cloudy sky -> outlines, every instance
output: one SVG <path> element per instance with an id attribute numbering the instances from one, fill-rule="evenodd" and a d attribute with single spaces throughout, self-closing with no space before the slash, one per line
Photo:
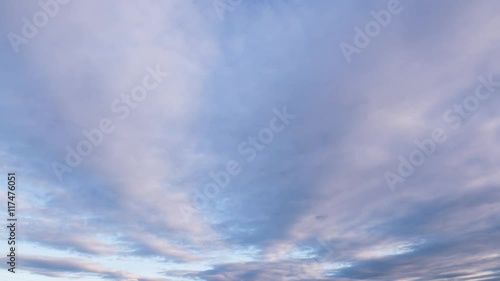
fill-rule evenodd
<path id="1" fill-rule="evenodd" d="M 0 2 L 0 158 L 1 175 L 14 171 L 17 176 L 17 262 L 15 275 L 7 271 L 7 227 L 2 227 L 0 280 L 150 281 L 393 280 L 500 280 L 500 78 L 500 2 L 492 0 L 471 1 L 393 0 L 356 1 L 304 0 L 146 0 L 142 1 L 96 0 L 6 0 Z M 3 222 L 7 216 L 6 178 L 0 196 Z"/>

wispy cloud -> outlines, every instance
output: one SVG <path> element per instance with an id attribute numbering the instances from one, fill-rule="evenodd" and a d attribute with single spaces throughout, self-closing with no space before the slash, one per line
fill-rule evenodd
<path id="1" fill-rule="evenodd" d="M 463 1 L 401 1 L 404 10 L 391 18 L 391 22 L 348 63 L 338 44 L 354 36 L 353 28 L 373 20 L 371 12 L 387 9 L 388 1 L 365 3 L 349 1 L 240 1 L 221 20 L 211 1 L 73 1 L 66 3 L 42 30 L 14 53 L 7 35 L 22 26 L 21 18 L 35 14 L 40 7 L 37 1 L 0 2 L 0 30 L 5 36 L 1 45 L 0 166 L 3 171 L 15 170 L 19 176 L 20 262 L 19 279 L 62 280 L 210 280 L 498 280 L 500 203 L 497 145 L 499 140 L 498 97 L 494 94 L 455 130 L 447 130 L 448 141 L 436 145 L 434 152 L 391 193 L 383 173 L 398 167 L 398 155 L 409 155 L 416 147 L 414 140 L 430 137 L 435 128 L 450 128 L 442 114 L 455 104 L 463 103 L 476 89 L 479 75 L 500 74 L 499 4 L 494 1 L 473 2 Z M 65 173 L 63 182 L 55 174 L 51 163 L 65 161 L 67 145 L 74 147 L 87 137 L 81 131 L 98 128 L 105 117 L 116 125 L 71 173 Z M 237 148 L 262 132 L 284 106 L 296 117 L 251 159 Z M 213 178 L 210 173 L 225 171 L 230 160 L 240 164 L 241 171 L 202 208 L 193 207 L 193 190 L 202 190 Z M 168 75 L 142 102 L 128 104 L 126 96 L 144 81 L 146 67 L 158 66 Z M 111 105 L 117 100 L 128 105 L 128 117 L 120 119 Z"/>

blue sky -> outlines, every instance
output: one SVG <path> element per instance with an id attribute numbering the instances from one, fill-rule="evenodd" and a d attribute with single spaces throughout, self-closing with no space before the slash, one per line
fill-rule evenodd
<path id="1" fill-rule="evenodd" d="M 500 103 L 500 3 L 496 1 L 398 1 L 212 0 L 124 1 L 21 1 L 9 0 L 0 2 L 0 86 L 0 169 L 3 174 L 14 170 L 18 177 L 18 263 L 15 275 L 7 271 L 6 257 L 2 254 L 0 280 L 164 281 L 323 280 L 500 280 L 500 162 L 499 158 L 500 122 L 498 111 Z M 34 30 L 26 31 L 25 23 L 43 20 L 43 13 L 50 16 Z M 7 202 L 6 192 L 1 191 L 0 202 Z M 7 241 L 1 243 L 2 253 L 7 251 Z"/>

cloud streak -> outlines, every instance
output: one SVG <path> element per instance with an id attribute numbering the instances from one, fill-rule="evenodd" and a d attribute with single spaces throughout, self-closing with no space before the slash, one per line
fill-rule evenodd
<path id="1" fill-rule="evenodd" d="M 162 280 L 184 281 L 273 280 L 495 280 L 499 278 L 500 199 L 497 155 L 500 127 L 497 110 L 500 100 L 491 95 L 470 117 L 461 119 L 460 130 L 446 130 L 447 137 L 392 193 L 383 174 L 399 165 L 398 155 L 409 155 L 415 148 L 415 139 L 429 138 L 435 128 L 450 128 L 443 116 L 455 104 L 464 104 L 477 89 L 479 75 L 500 73 L 498 4 L 494 1 L 475 2 L 461 1 L 404 1 L 404 8 L 349 64 L 338 44 L 353 36 L 353 28 L 373 20 L 371 12 L 387 9 L 387 0 L 364 3 L 349 1 L 242 1 L 221 20 L 211 1 L 89 1 L 70 1 L 16 54 L 6 36 L 0 48 L 2 82 L 0 168 L 19 174 L 20 238 L 26 247 L 20 254 L 20 280 Z M 116 126 L 61 182 L 50 164 L 66 159 L 66 146 L 88 139 L 82 131 L 93 132 L 106 117 Z M 114 114 L 111 105 L 118 101 L 121 105 L 136 86 L 144 84 L 145 68 L 159 65 L 169 75 L 142 101 L 133 103 L 126 118 Z M 248 161 L 249 154 L 240 154 L 238 147 L 252 136 L 266 143 L 265 128 L 272 129 L 273 109 L 284 108 L 296 117 L 269 142 Z M 241 171 L 202 208 L 193 207 L 193 190 L 202 190 L 212 180 L 211 174 L 226 170 L 231 160 L 240 164 Z M 40 9 L 37 2 L 0 2 L 0 31 L 6 34 L 19 28 L 19 19 Z"/>

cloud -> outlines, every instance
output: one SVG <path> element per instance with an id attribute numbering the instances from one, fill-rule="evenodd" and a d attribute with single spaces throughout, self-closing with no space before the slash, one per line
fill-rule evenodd
<path id="1" fill-rule="evenodd" d="M 47 250 L 47 254 L 25 257 L 24 265 L 29 272 L 57 279 L 78 278 L 157 280 L 450 280 L 493 280 L 498 277 L 499 192 L 497 170 L 498 116 L 499 95 L 494 95 L 458 130 L 453 130 L 442 116 L 444 111 L 474 92 L 478 76 L 491 74 L 500 80 L 497 4 L 493 1 L 481 3 L 458 3 L 404 2 L 404 10 L 348 65 L 338 45 L 353 37 L 353 28 L 370 20 L 370 11 L 387 7 L 386 1 L 366 2 L 244 1 L 220 22 L 211 4 L 198 1 L 110 1 L 105 3 L 93 1 L 71 1 L 18 55 L 4 55 L 8 49 L 2 44 L 3 76 L 0 130 L 6 133 L 0 142 L 1 168 L 18 171 L 23 188 L 19 195 L 22 238 Z M 398 155 L 406 155 L 416 148 L 414 140 L 428 137 L 434 128 L 444 128 L 449 139 L 393 192 L 387 187 L 383 173 L 398 166 Z M 51 167 L 53 161 L 65 162 L 66 146 L 74 147 L 85 137 L 81 131 L 97 128 L 101 119 L 109 117 L 117 128 L 60 182 Z M 238 145 L 269 124 L 273 109 L 285 106 L 297 117 L 248 163 L 238 150 Z M 202 210 L 192 206 L 193 192 L 212 180 L 208 173 L 220 170 L 230 159 L 242 163 L 242 172 Z M 112 109 L 113 101 L 125 99 L 135 86 L 140 85 L 149 65 L 170 73 L 142 102 L 129 106 L 130 114 L 124 119 Z M 36 11 L 36 2 L 13 5 L 10 13 L 2 12 L 2 33 L 19 28 L 19 19 Z M 131 266 L 130 260 L 143 262 Z"/>
<path id="2" fill-rule="evenodd" d="M 77 274 L 82 274 L 90 276 L 97 276 L 105 280 L 115 280 L 119 281 L 126 280 L 157 281 L 165 281 L 169 279 L 160 278 L 142 277 L 126 271 L 118 270 L 112 270 L 94 263 L 93 263 L 79 259 L 57 259 L 39 256 L 30 256 L 24 258 L 24 266 L 35 273 L 52 277 L 61 278 L 67 278 L 72 275 Z"/>

